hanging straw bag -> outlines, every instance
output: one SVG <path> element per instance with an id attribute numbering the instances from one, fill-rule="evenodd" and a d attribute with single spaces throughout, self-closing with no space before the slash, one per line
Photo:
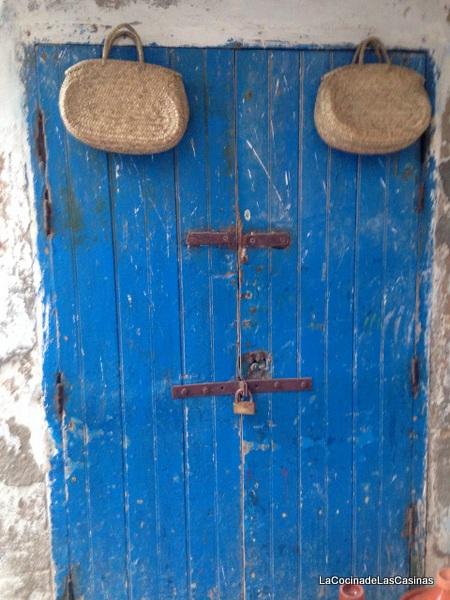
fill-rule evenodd
<path id="1" fill-rule="evenodd" d="M 189 116 L 189 107 L 182 79 L 176 71 L 156 65 L 144 63 L 144 54 L 141 40 L 135 29 L 127 24 L 121 24 L 112 30 L 105 41 L 102 58 L 82 61 L 67 69 L 60 93 L 59 105 L 63 121 L 68 130 L 74 137 L 91 146 L 107 151 L 134 154 L 150 154 L 169 150 L 179 142 L 185 132 Z M 121 35 L 129 36 L 136 44 L 139 62 L 107 59 L 113 42 Z"/>
<path id="2" fill-rule="evenodd" d="M 361 43 L 356 50 L 352 64 L 335 69 L 324 76 L 317 95 L 314 116 L 316 128 L 322 139 L 332 147 L 349 152 L 364 154 L 381 154 L 398 151 L 408 146 L 417 140 L 428 127 L 431 117 L 431 105 L 424 87 L 424 78 L 412 69 L 392 64 L 385 47 L 378 38 L 370 37 Z M 369 45 L 373 46 L 380 62 L 375 64 L 364 64 L 364 55 Z"/>

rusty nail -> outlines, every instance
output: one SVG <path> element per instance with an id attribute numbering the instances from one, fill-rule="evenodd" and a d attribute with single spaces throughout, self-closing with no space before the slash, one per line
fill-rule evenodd
<path id="1" fill-rule="evenodd" d="M 202 391 L 205 395 L 208 391 L 208 387 L 207 386 L 203 386 Z"/>
<path id="2" fill-rule="evenodd" d="M 249 244 L 254 245 L 256 241 L 254 237 L 250 237 L 249 240 Z"/>
<path id="3" fill-rule="evenodd" d="M 275 381 L 274 384 L 274 389 L 278 389 L 280 387 L 280 383 L 277 381 Z"/>
<path id="4" fill-rule="evenodd" d="M 181 393 L 182 396 L 187 396 L 188 392 L 187 388 L 182 388 Z"/>

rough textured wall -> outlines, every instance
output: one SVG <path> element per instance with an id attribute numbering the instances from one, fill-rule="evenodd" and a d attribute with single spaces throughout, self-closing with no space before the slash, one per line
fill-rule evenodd
<path id="1" fill-rule="evenodd" d="M 428 463 L 428 512 L 427 535 L 427 567 L 430 573 L 434 573 L 439 567 L 450 563 L 450 96 L 447 96 L 442 116 L 438 191 L 438 198 L 435 217 L 435 241 L 433 273 L 433 300 L 430 347 L 430 385 Z"/>
<path id="2" fill-rule="evenodd" d="M 450 428 L 450 299 L 450 34 L 450 7 L 445 0 L 383 0 L 373 4 L 356 0 L 277 0 L 149 0 L 0 0 L 0 254 L 0 599 L 5 600 L 49 600 L 53 597 L 47 498 L 48 457 L 53 450 L 45 422 L 41 389 L 42 326 L 45 322 L 45 310 L 39 292 L 40 275 L 35 246 L 36 229 L 25 115 L 24 89 L 20 76 L 24 46 L 38 42 L 101 42 L 108 28 L 124 21 L 135 23 L 146 43 L 153 42 L 164 45 L 218 45 L 230 42 L 252 44 L 355 44 L 368 34 L 379 35 L 388 46 L 430 49 L 441 73 L 437 91 L 436 131 L 433 141 L 433 152 L 440 167 L 441 181 L 436 201 L 436 256 L 433 268 L 433 313 L 430 350 L 431 362 L 430 430 L 428 509 L 429 534 L 427 550 L 428 572 L 432 572 L 450 556 Z"/>
<path id="3" fill-rule="evenodd" d="M 47 501 L 46 472 L 51 445 L 47 440 L 40 382 L 41 352 L 37 325 L 39 272 L 35 261 L 35 232 L 32 197 L 28 185 L 27 150 L 22 105 L 22 90 L 17 67 L 20 63 L 20 46 L 15 45 L 14 24 L 4 17 L 0 30 L 2 45 L 0 64 L 0 258 L 0 599 L 5 600 L 46 599 L 51 597 L 52 578 Z"/>

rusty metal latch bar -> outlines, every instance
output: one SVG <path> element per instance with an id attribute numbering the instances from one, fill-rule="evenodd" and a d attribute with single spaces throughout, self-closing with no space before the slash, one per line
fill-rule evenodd
<path id="1" fill-rule="evenodd" d="M 223 247 L 233 249 L 244 248 L 265 248 L 284 249 L 289 247 L 291 241 L 290 234 L 284 231 L 260 232 L 240 233 L 240 241 L 238 235 L 234 229 L 220 231 L 191 231 L 187 234 L 186 243 L 188 247 L 213 246 Z"/>
<path id="2" fill-rule="evenodd" d="M 194 397 L 233 395 L 241 388 L 242 383 L 239 379 L 234 381 L 216 382 L 208 382 L 195 384 L 179 385 L 172 386 L 172 395 L 174 399 L 184 399 Z M 245 382 L 251 394 L 262 393 L 306 391 L 312 389 L 312 379 L 308 377 L 303 378 L 267 379 L 249 379 Z"/>

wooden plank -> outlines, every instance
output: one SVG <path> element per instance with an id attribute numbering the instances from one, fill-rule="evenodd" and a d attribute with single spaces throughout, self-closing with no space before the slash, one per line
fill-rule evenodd
<path id="1" fill-rule="evenodd" d="M 387 201 L 387 166 L 385 157 L 360 157 L 358 184 L 355 272 L 354 374 L 354 449 L 353 548 L 353 572 L 364 576 L 378 571 L 377 531 L 380 526 L 379 502 L 380 476 L 378 457 L 381 411 L 379 397 L 381 378 L 379 361 L 381 350 L 381 326 L 383 318 L 383 256 L 386 233 L 385 208 Z"/>
<path id="2" fill-rule="evenodd" d="M 125 400 L 124 414 L 126 466 L 125 477 L 127 490 L 130 545 L 130 597 L 137 598 L 183 597 L 186 592 L 185 520 L 183 470 L 182 409 L 173 403 L 170 393 L 171 381 L 178 379 L 180 371 L 179 352 L 172 349 L 179 337 L 178 292 L 175 192 L 173 177 L 174 162 L 173 151 L 152 156 L 110 155 L 111 197 L 114 222 L 117 292 L 119 305 L 122 388 Z M 167 49 L 145 49 L 146 61 L 168 66 L 169 58 Z M 123 58 L 132 58 L 134 50 L 121 48 L 112 53 Z M 168 304 L 173 308 L 172 314 L 167 311 Z M 171 503 L 166 502 L 170 493 Z"/>
<path id="3" fill-rule="evenodd" d="M 207 252 L 192 255 L 185 245 L 186 232 L 196 224 L 200 228 L 205 227 L 208 219 L 206 174 L 210 165 L 206 164 L 205 99 L 202 50 L 174 50 L 172 64 L 175 69 L 183 75 L 189 98 L 191 115 L 188 131 L 176 152 L 176 175 L 179 243 L 181 311 L 180 318 L 182 330 L 182 380 L 202 381 L 211 379 L 212 371 L 210 347 L 211 341 L 211 310 L 209 285 L 205 281 L 209 269 Z M 215 585 L 215 553 L 214 536 L 210 534 L 214 527 L 214 476 L 212 427 L 213 411 L 211 399 L 206 399 L 199 402 L 195 400 L 184 403 L 184 432 L 187 557 L 188 598 L 207 597 L 208 591 Z M 197 327 L 202 321 L 202 328 Z"/>
<path id="4" fill-rule="evenodd" d="M 179 241 L 182 343 L 182 376 L 184 382 L 211 381 L 224 367 L 228 378 L 234 376 L 236 277 L 235 256 L 230 251 L 208 248 L 187 248 L 185 241 L 188 230 L 229 226 L 233 208 L 234 169 L 231 133 L 232 97 L 220 95 L 222 90 L 213 83 L 218 81 L 215 68 L 220 66 L 225 89 L 231 90 L 233 78 L 231 56 L 224 55 L 218 65 L 208 64 L 207 51 L 186 49 L 174 51 L 173 67 L 183 75 L 191 105 L 191 118 L 189 128 L 177 151 L 176 173 L 178 197 Z M 214 398 L 188 400 L 184 403 L 188 571 L 189 593 L 192 598 L 218 597 L 224 578 L 222 568 L 230 555 L 232 570 L 228 572 L 233 590 L 238 586 L 239 571 L 237 567 L 239 530 L 239 504 L 236 490 L 239 479 L 238 460 L 238 439 L 230 401 L 227 415 L 217 407 Z M 236 529 L 226 534 L 222 519 L 219 526 L 220 505 L 230 505 L 226 511 Z M 218 439 L 224 441 L 224 432 L 218 433 L 217 410 L 220 414 L 220 427 L 226 430 L 230 439 L 221 451 L 219 464 Z M 224 365 L 220 367 L 221 359 L 217 347 L 228 346 Z M 224 310 L 228 320 L 221 323 L 222 333 L 217 330 L 217 318 Z M 219 489 L 218 485 L 224 476 L 232 483 L 231 488 Z M 222 137 L 222 147 L 213 136 L 215 131 Z M 218 204 L 224 205 L 217 213 Z M 230 457 L 224 455 L 228 448 Z M 223 115 L 219 122 L 216 115 Z M 230 476 L 225 475 L 230 468 Z"/>
<path id="5" fill-rule="evenodd" d="M 332 150 L 329 161 L 329 203 L 327 211 L 327 305 L 326 352 L 327 356 L 325 388 L 326 402 L 328 408 L 327 421 L 327 525 L 326 530 L 327 542 L 327 574 L 351 575 L 352 525 L 352 497 L 353 489 L 352 470 L 353 446 L 353 312 L 355 224 L 356 216 L 357 170 L 358 160 L 356 155 Z M 331 67 L 336 68 L 351 63 L 352 51 L 336 51 L 331 53 Z M 329 586 L 323 597 L 335 597 L 337 591 Z"/>
<path id="6" fill-rule="evenodd" d="M 78 314 L 79 302 L 76 286 L 74 247 L 73 238 L 78 235 L 78 227 L 68 178 L 65 130 L 60 118 L 58 107 L 59 89 L 63 79 L 62 61 L 71 61 L 66 49 L 56 46 L 40 46 L 38 50 L 37 67 L 39 86 L 39 98 L 45 130 L 47 157 L 47 180 L 52 206 L 53 237 L 51 247 L 54 276 L 55 301 L 57 305 L 57 339 L 52 342 L 59 347 L 60 358 L 58 367 L 64 375 L 66 402 L 63 443 L 65 470 L 64 484 L 67 506 L 69 558 L 74 574 L 74 592 L 93 596 L 93 555 L 88 488 L 87 440 L 83 432 L 85 410 L 80 381 L 80 343 L 77 319 L 73 316 Z M 56 373 L 51 373 L 49 383 L 54 380 Z"/>
<path id="7" fill-rule="evenodd" d="M 216 589 L 211 598 L 234 600 L 242 595 L 242 549 L 240 495 L 241 462 L 240 455 L 240 419 L 233 414 L 231 402 L 215 398 L 212 405 L 215 412 L 213 423 L 214 428 L 215 480 Z M 234 60 L 234 50 L 207 50 L 205 69 L 208 138 L 209 176 L 209 224 L 215 229 L 236 224 L 235 207 L 235 160 L 236 156 L 235 135 Z M 236 376 L 236 351 L 237 265 L 235 252 L 212 248 L 209 255 L 210 267 L 209 283 L 211 291 L 212 309 L 212 342 L 213 376 L 215 380 L 230 379 Z"/>
<path id="8" fill-rule="evenodd" d="M 327 302 L 326 292 L 327 262 L 327 207 L 330 201 L 329 190 L 329 149 L 319 138 L 314 126 L 313 115 L 316 94 L 322 75 L 330 69 L 329 52 L 304 51 L 303 114 L 303 127 L 300 152 L 302 157 L 300 198 L 300 228 L 301 250 L 299 267 L 301 271 L 300 293 L 301 301 L 300 342 L 301 372 L 313 377 L 313 392 L 303 395 L 300 414 L 300 480 L 299 487 L 300 551 L 301 555 L 299 596 L 305 598 L 315 597 L 319 594 L 318 577 L 325 572 L 328 559 L 326 542 L 327 500 L 326 468 L 327 450 L 327 398 L 325 392 L 325 370 L 327 362 L 326 332 Z M 321 589 L 320 594 L 327 592 Z"/>
<path id="9" fill-rule="evenodd" d="M 382 331 L 384 316 L 383 294 L 384 290 L 384 260 L 386 244 L 389 173 L 388 158 L 384 156 L 361 156 L 359 165 L 357 209 L 355 272 L 354 365 L 353 409 L 354 429 L 354 445 L 353 476 L 354 480 L 352 566 L 354 573 L 366 575 L 379 572 L 379 545 L 378 532 L 381 528 L 380 511 L 380 498 L 382 483 L 382 474 L 379 462 L 379 455 L 383 436 L 381 424 L 383 418 L 381 394 L 383 375 L 380 366 L 380 359 L 383 349 L 383 338 Z M 372 52 L 367 55 L 368 63 L 376 60 Z M 368 593 L 376 593 L 376 588 L 369 588 Z"/>
<path id="10" fill-rule="evenodd" d="M 129 558 L 126 530 L 123 479 L 123 459 L 122 398 L 120 389 L 114 264 L 109 197 L 109 183 L 106 153 L 85 146 L 67 134 L 65 144 L 66 148 L 68 185 L 66 200 L 70 205 L 71 226 L 74 231 L 72 245 L 77 301 L 75 316 L 79 348 L 79 381 L 82 413 L 74 415 L 72 436 L 82 436 L 85 441 L 84 450 L 86 458 L 86 482 L 88 498 L 89 537 L 92 547 L 92 597 L 103 597 L 106 590 L 120 590 L 126 588 L 128 581 L 127 565 Z M 98 48 L 90 46 L 71 46 L 61 61 L 61 70 L 81 60 L 98 57 Z M 69 481 L 69 486 L 78 484 L 73 475 Z M 70 511 L 75 515 L 77 509 L 73 504 Z"/>
<path id="11" fill-rule="evenodd" d="M 237 151 L 239 211 L 244 230 L 267 229 L 269 215 L 269 189 L 271 185 L 269 168 L 268 85 L 268 52 L 261 50 L 248 50 L 236 54 L 237 116 Z M 272 569 L 273 553 L 271 534 L 273 524 L 270 494 L 270 479 L 272 438 L 271 427 L 271 397 L 258 393 L 256 415 L 243 419 L 242 457 L 244 473 L 243 492 L 243 512 L 246 598 L 252 599 L 270 596 L 271 588 L 270 574 Z M 267 249 L 257 249 L 247 253 L 248 261 L 241 264 L 241 319 L 240 323 L 241 351 L 245 353 L 251 350 L 268 349 L 270 327 L 268 305 L 269 267 L 269 254 Z"/>
<path id="12" fill-rule="evenodd" d="M 434 206 L 432 192 L 435 186 L 434 175 L 434 162 L 429 153 L 430 132 L 427 132 L 422 141 L 422 162 L 423 208 L 418 214 L 416 324 L 415 353 L 419 360 L 420 382 L 418 392 L 413 402 L 412 429 L 412 482 L 411 499 L 413 503 L 417 503 L 418 514 L 410 556 L 410 572 L 417 575 L 425 573 L 426 513 L 424 509 L 426 484 L 427 405 L 427 396 L 429 381 L 429 363 L 426 349 L 428 316 L 430 308 L 430 302 L 432 251 L 432 218 Z M 435 84 L 433 62 L 428 54 L 423 53 L 420 66 L 425 78 L 425 85 L 435 112 Z"/>
<path id="13" fill-rule="evenodd" d="M 64 480 L 64 456 L 66 448 L 66 437 L 64 433 L 65 420 L 64 415 L 59 415 L 55 405 L 55 386 L 57 377 L 61 369 L 59 326 L 56 308 L 57 293 L 55 283 L 55 259 L 53 253 L 53 235 L 47 235 L 46 219 L 43 207 L 44 198 L 49 194 L 49 182 L 47 176 L 49 158 L 53 161 L 55 145 L 51 144 L 52 148 L 50 157 L 47 136 L 53 133 L 54 114 L 50 109 L 49 102 L 55 102 L 58 95 L 59 71 L 53 71 L 51 80 L 49 76 L 49 70 L 44 68 L 47 59 L 51 69 L 57 69 L 57 59 L 52 51 L 47 52 L 45 61 L 41 50 L 33 46 L 26 49 L 26 92 L 28 100 L 28 126 L 31 145 L 31 156 L 38 228 L 37 240 L 42 280 L 41 292 L 46 322 L 43 328 L 43 388 L 46 416 L 55 451 L 49 459 L 50 463 L 49 483 L 50 487 L 51 529 L 56 594 L 62 597 L 70 567 L 68 535 L 67 507 Z M 71 271 L 70 253 L 62 253 L 67 277 Z M 64 174 L 57 183 L 53 177 L 52 182 L 56 185 L 64 185 Z M 45 92 L 41 76 L 45 77 Z M 55 228 L 55 214 L 51 225 Z"/>
<path id="14" fill-rule="evenodd" d="M 355 477 L 354 563 L 357 572 L 390 574 L 397 573 L 407 574 L 409 570 L 408 549 L 403 533 L 406 510 L 411 498 L 410 467 L 412 402 L 409 377 L 409 364 L 413 352 L 416 273 L 417 217 L 415 210 L 421 166 L 419 143 L 399 153 L 388 157 L 366 157 L 362 159 L 358 251 L 356 344 L 355 431 L 356 446 Z M 385 588 L 372 593 L 395 598 L 398 594 L 398 588 Z M 403 57 L 394 54 L 395 63 Z M 417 68 L 415 54 L 412 65 Z"/>
<path id="15" fill-rule="evenodd" d="M 382 353 L 380 358 L 383 377 L 382 382 L 382 447 L 380 451 L 380 463 L 382 483 L 380 502 L 381 523 L 379 534 L 379 571 L 388 574 L 409 574 L 409 547 L 404 532 L 406 512 L 411 500 L 411 474 L 413 397 L 411 391 L 410 362 L 414 352 L 418 225 L 416 210 L 421 173 L 421 158 L 420 143 L 419 142 L 392 156 L 389 162 L 389 177 L 386 222 L 385 266 L 383 300 L 384 312 Z M 423 72 L 424 68 L 423 56 L 412 53 L 393 53 L 393 61 Z M 384 594 L 378 593 L 378 597 L 398 597 L 399 588 L 391 585 Z"/>
<path id="16" fill-rule="evenodd" d="M 270 174 L 268 229 L 284 229 L 292 235 L 291 245 L 288 249 L 268 251 L 270 275 L 268 294 L 270 331 L 268 348 L 273 358 L 273 377 L 291 377 L 297 375 L 297 356 L 296 347 L 298 326 L 297 317 L 298 290 L 297 286 L 298 242 L 297 229 L 298 171 L 299 81 L 300 61 L 299 52 L 279 51 L 269 52 L 268 60 L 269 126 L 269 155 L 268 170 Z M 271 548 L 270 572 L 266 576 L 270 582 L 270 597 L 284 600 L 297 597 L 299 564 L 297 486 L 299 476 L 298 453 L 298 411 L 304 394 L 286 393 L 275 393 L 272 397 L 271 429 L 272 445 L 268 452 L 255 452 L 254 471 L 258 478 L 270 478 L 269 484 L 270 520 L 264 526 L 269 529 Z M 269 472 L 266 468 L 266 454 L 269 454 Z"/>

